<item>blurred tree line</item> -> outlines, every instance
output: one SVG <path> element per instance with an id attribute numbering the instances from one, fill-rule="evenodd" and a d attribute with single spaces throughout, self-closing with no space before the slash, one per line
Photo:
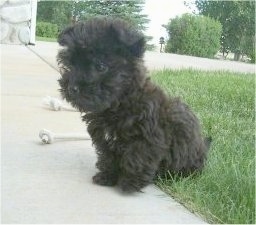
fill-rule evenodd
<path id="1" fill-rule="evenodd" d="M 191 8 L 195 6 L 198 11 L 194 10 L 194 17 L 190 16 L 190 20 L 186 19 L 186 23 L 185 22 L 185 16 L 173 19 L 166 25 L 162 25 L 166 28 L 170 38 L 167 43 L 167 51 L 171 52 L 174 48 L 184 52 L 183 54 L 187 54 L 186 49 L 188 48 L 186 44 L 174 47 L 172 42 L 175 38 L 175 33 L 181 24 L 186 24 L 188 30 L 192 30 L 189 28 L 194 27 L 191 32 L 194 36 L 187 37 L 189 44 L 193 38 L 198 41 L 193 44 L 200 48 L 204 43 L 206 47 L 215 39 L 218 33 L 219 37 L 220 49 L 217 48 L 215 54 L 219 50 L 221 51 L 224 58 L 231 52 L 235 53 L 234 60 L 240 60 L 242 55 L 247 55 L 251 60 L 251 62 L 255 62 L 255 0 L 242 1 L 234 0 L 230 1 L 216 0 L 196 0 L 193 2 L 184 2 L 184 4 Z M 221 24 L 222 28 L 221 34 L 218 32 L 210 34 L 212 32 L 206 27 L 215 22 L 210 22 L 206 23 L 207 20 L 201 16 L 212 18 L 210 19 L 217 21 Z M 195 17 L 201 17 L 198 21 L 198 26 L 195 26 Z M 179 23 L 175 28 L 173 23 L 177 24 L 177 19 Z M 203 32 L 208 32 L 208 36 Z M 199 52 L 197 48 L 195 52 Z M 199 40 L 201 40 L 201 45 Z M 194 52 L 191 53 L 195 55 Z"/>
<path id="2" fill-rule="evenodd" d="M 66 27 L 70 25 L 80 21 L 84 21 L 89 18 L 98 15 L 110 16 L 114 17 L 121 18 L 133 24 L 139 30 L 143 32 L 147 29 L 147 24 L 149 20 L 146 14 L 142 14 L 143 7 L 146 1 L 142 0 L 130 1 L 110 0 L 100 0 L 96 1 L 86 0 L 74 0 L 70 1 L 39 1 L 37 11 L 37 35 L 45 37 L 49 36 L 53 37 L 57 37 L 56 30 L 57 25 L 57 33 L 62 30 Z M 145 40 L 149 41 L 153 38 L 147 35 Z M 155 47 L 152 45 L 148 45 L 147 48 L 149 49 Z M 54 29 L 50 28 L 46 28 L 46 26 L 50 27 L 54 27 Z M 50 34 L 46 32 L 49 30 Z"/>
<path id="3" fill-rule="evenodd" d="M 211 17 L 219 21 L 222 25 L 221 45 L 221 49 L 223 56 L 227 55 L 230 51 L 235 53 L 235 60 L 239 60 L 242 54 L 247 54 L 255 63 L 255 0 L 243 1 L 239 1 L 235 0 L 231 1 L 222 1 L 196 0 L 195 3 L 196 6 L 199 11 L 199 14 Z"/>

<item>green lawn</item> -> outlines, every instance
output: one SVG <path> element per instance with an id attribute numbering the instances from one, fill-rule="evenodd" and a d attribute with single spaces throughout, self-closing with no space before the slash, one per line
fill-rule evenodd
<path id="1" fill-rule="evenodd" d="M 40 37 L 36 36 L 36 41 L 40 41 L 51 42 L 57 42 L 57 38 L 52 38 L 44 37 Z"/>
<path id="2" fill-rule="evenodd" d="M 151 73 L 152 80 L 164 88 L 171 96 L 181 96 L 185 102 L 187 102 L 196 113 L 201 120 L 204 134 L 212 136 L 213 142 L 208 156 L 208 160 L 205 168 L 202 174 L 194 178 L 189 177 L 181 180 L 175 179 L 165 179 L 157 181 L 157 185 L 192 211 L 197 213 L 205 218 L 209 223 L 255 223 L 255 124 L 255 110 L 254 105 L 255 87 L 254 74 L 249 74 L 222 72 L 206 72 L 194 70 L 164 70 L 162 71 L 155 71 Z"/>

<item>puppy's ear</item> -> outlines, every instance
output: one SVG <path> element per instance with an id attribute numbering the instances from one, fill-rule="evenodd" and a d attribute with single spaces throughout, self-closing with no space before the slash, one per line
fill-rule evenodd
<path id="1" fill-rule="evenodd" d="M 146 38 L 142 37 L 136 41 L 131 45 L 129 47 L 131 53 L 136 57 L 143 57 L 143 55 L 145 51 L 145 39 Z"/>
<path id="2" fill-rule="evenodd" d="M 112 27 L 112 36 L 114 32 L 116 36 L 117 35 L 119 41 L 124 44 L 132 55 L 136 57 L 142 57 L 145 51 L 145 45 L 146 43 L 144 35 L 133 28 L 126 24 L 114 24 Z"/>
<path id="3" fill-rule="evenodd" d="M 60 33 L 58 37 L 58 42 L 61 46 L 65 46 L 72 47 L 70 46 L 74 45 L 74 39 L 73 41 L 74 37 L 73 38 L 74 34 L 74 27 L 69 27 L 67 28 Z"/>

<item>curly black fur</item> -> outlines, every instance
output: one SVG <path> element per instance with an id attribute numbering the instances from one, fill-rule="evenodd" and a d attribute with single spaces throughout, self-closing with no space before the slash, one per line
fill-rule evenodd
<path id="1" fill-rule="evenodd" d="M 145 48 L 144 36 L 127 23 L 121 20 L 102 17 L 104 18 L 95 18 L 68 28 L 60 34 L 58 41 L 65 48 L 60 51 L 57 58 L 61 70 L 62 76 L 59 81 L 61 94 L 69 102 L 83 113 L 82 119 L 87 123 L 89 133 L 96 148 L 98 161 L 96 165 L 100 172 L 93 177 L 93 181 L 98 184 L 112 186 L 117 185 L 124 191 L 128 192 L 139 191 L 145 186 L 152 182 L 156 176 L 168 172 L 186 175 L 202 169 L 206 158 L 207 149 L 209 148 L 208 141 L 202 137 L 198 119 L 186 104 L 182 103 L 178 98 L 170 98 L 146 76 L 146 70 L 143 64 L 143 55 Z"/>

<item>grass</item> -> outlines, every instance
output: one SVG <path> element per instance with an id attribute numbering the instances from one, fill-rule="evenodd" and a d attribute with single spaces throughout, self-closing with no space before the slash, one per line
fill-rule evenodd
<path id="1" fill-rule="evenodd" d="M 202 216 L 210 223 L 224 223 L 255 224 L 255 149 L 255 108 L 254 103 L 255 87 L 254 74 L 247 74 L 224 72 L 206 72 L 187 69 L 189 70 L 171 70 L 155 71 L 151 73 L 152 80 L 164 88 L 170 95 L 181 96 L 184 101 L 187 102 L 196 113 L 201 121 L 204 134 L 213 136 L 213 142 L 208 156 L 208 160 L 205 168 L 202 174 L 196 177 L 190 177 L 183 179 L 159 179 L 157 185 L 192 211 Z"/>
<path id="2" fill-rule="evenodd" d="M 44 37 L 40 37 L 36 36 L 36 41 L 40 41 L 51 42 L 57 42 L 57 38 L 52 38 Z"/>

